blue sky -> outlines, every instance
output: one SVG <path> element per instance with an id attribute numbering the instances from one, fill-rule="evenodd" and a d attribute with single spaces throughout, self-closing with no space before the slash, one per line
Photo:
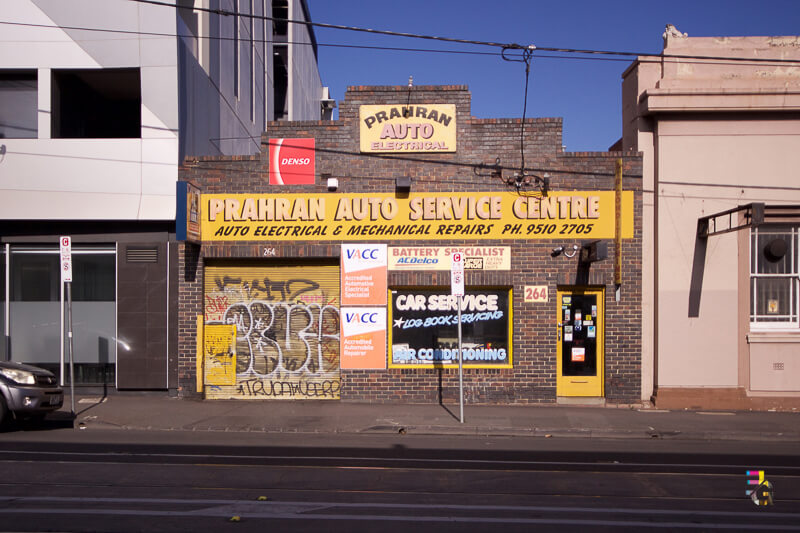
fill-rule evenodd
<path id="1" fill-rule="evenodd" d="M 668 22 L 691 36 L 800 35 L 800 0 L 681 0 L 666 2 L 647 0 L 606 1 L 534 0 L 404 0 L 400 1 L 308 0 L 312 21 L 318 22 L 465 39 L 550 47 L 658 53 L 662 50 L 662 34 Z M 517 118 L 522 116 L 525 77 L 523 64 L 503 61 L 501 56 L 368 50 L 319 46 L 319 63 L 323 84 L 330 87 L 333 99 L 342 100 L 348 85 L 406 85 L 410 75 L 416 84 L 467 84 L 472 94 L 472 115 L 482 118 Z M 631 61 L 534 58 L 531 68 L 527 117 L 564 117 L 564 143 L 569 151 L 604 151 L 621 136 L 621 75 Z M 316 27 L 315 32 L 319 43 L 491 52 L 493 48 L 367 34 Z"/>

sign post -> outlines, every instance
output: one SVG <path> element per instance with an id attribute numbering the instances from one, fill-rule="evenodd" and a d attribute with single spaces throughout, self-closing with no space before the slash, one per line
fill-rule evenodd
<path id="1" fill-rule="evenodd" d="M 464 423 L 463 375 L 462 331 L 462 315 L 461 315 L 464 290 L 464 258 L 462 253 L 456 251 L 451 258 L 451 294 L 458 297 L 458 325 L 457 329 L 458 335 L 458 352 L 459 374 L 459 389 L 460 411 L 460 423 Z"/>
<path id="2" fill-rule="evenodd" d="M 71 413 L 75 415 L 74 393 L 73 333 L 72 310 L 72 293 L 71 289 L 72 277 L 72 266 L 71 237 L 63 235 L 60 239 L 60 261 L 61 281 L 66 284 L 67 310 L 67 327 L 68 349 L 70 376 L 70 385 Z"/>

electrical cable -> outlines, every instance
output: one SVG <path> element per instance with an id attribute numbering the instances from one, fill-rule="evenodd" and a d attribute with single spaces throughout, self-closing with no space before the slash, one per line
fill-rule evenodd
<path id="1" fill-rule="evenodd" d="M 526 184 L 525 151 L 525 137 L 524 137 L 528 95 L 530 67 L 532 58 L 536 47 L 532 45 L 525 49 L 519 59 L 507 56 L 505 52 L 509 49 L 503 49 L 502 54 L 502 58 L 507 61 L 514 62 L 523 62 L 525 65 L 525 80 L 524 99 L 522 117 L 520 125 L 520 161 L 521 161 L 519 173 L 515 177 L 515 185 L 518 194 L 529 196 L 532 193 L 523 193 L 522 186 Z M 546 196 L 549 186 L 549 178 L 546 172 L 544 177 L 533 175 L 534 179 L 534 183 L 540 187 L 540 194 Z"/>
<path id="2" fill-rule="evenodd" d="M 208 12 L 226 16 L 239 16 L 253 19 L 274 21 L 316 27 L 399 37 L 412 38 L 481 46 L 487 46 L 505 49 L 516 49 L 524 52 L 530 47 L 513 43 L 504 43 L 454 38 L 385 30 L 379 30 L 350 26 L 281 18 L 217 9 L 178 5 L 156 0 L 127 0 L 134 2 L 187 10 Z M 585 54 L 608 55 L 631 57 L 650 57 L 684 59 L 727 60 L 755 62 L 799 63 L 799 60 L 772 59 L 766 58 L 735 58 L 720 56 L 710 56 L 688 55 L 641 52 L 617 51 L 536 46 L 537 50 L 549 52 Z"/>
<path id="3" fill-rule="evenodd" d="M 525 65 L 525 79 L 524 100 L 521 124 L 520 127 L 520 152 L 521 158 L 520 173 L 518 177 L 520 183 L 525 176 L 524 133 L 525 123 L 527 108 L 527 102 L 529 83 L 529 78 L 531 59 L 535 47 L 532 45 L 523 51 L 521 59 L 515 59 L 507 57 L 505 53 L 507 49 L 503 48 L 501 55 L 504 60 L 514 62 L 523 62 Z"/>
<path id="4" fill-rule="evenodd" d="M 500 48 L 507 47 L 508 43 L 501 43 L 444 37 L 373 29 L 350 26 L 280 18 L 218 9 L 176 5 L 157 0 L 127 0 L 133 2 L 194 11 L 208 12 L 225 16 L 239 16 L 254 19 L 289 23 L 322 28 L 343 30 L 381 35 L 431 40 L 485 46 L 491 46 Z"/>
<path id="5" fill-rule="evenodd" d="M 7 21 L 0 21 L 0 25 L 44 28 L 105 33 L 159 37 L 175 37 L 185 39 L 190 39 L 216 41 L 236 41 L 237 37 L 231 37 L 155 32 L 75 26 L 41 24 Z M 372 45 L 362 45 L 339 43 L 324 43 L 317 42 L 318 47 L 426 53 L 484 56 L 500 56 L 502 52 L 488 52 L 472 50 L 443 50 L 428 48 L 416 48 Z M 663 58 L 684 58 L 693 59 L 692 64 L 746 64 L 750 62 L 757 64 L 799 64 L 800 60 L 756 58 L 666 55 L 654 54 L 630 54 L 642 57 L 651 57 L 657 60 Z M 540 59 L 554 59 L 619 62 L 628 63 L 632 60 L 621 57 L 607 57 L 617 53 L 611 52 L 597 52 L 599 56 L 593 55 L 588 52 L 577 50 L 569 53 L 583 54 L 591 54 L 585 57 L 580 57 L 564 55 L 554 55 L 547 50 L 559 50 L 536 47 L 533 57 Z M 254 39 L 254 43 L 271 43 L 277 45 L 314 46 L 311 42 L 277 41 L 265 39 Z M 16 41 L 19 42 L 44 42 L 41 40 L 34 41 Z M 620 53 L 616 55 L 625 55 Z"/>

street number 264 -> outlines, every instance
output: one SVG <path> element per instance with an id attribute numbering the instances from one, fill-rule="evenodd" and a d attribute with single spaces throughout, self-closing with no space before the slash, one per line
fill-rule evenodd
<path id="1" fill-rule="evenodd" d="M 524 302 L 527 303 L 548 302 L 548 289 L 546 285 L 540 286 L 524 286 Z"/>

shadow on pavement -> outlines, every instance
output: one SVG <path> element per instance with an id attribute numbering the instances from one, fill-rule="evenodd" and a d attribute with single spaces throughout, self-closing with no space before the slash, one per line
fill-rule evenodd
<path id="1" fill-rule="evenodd" d="M 68 411 L 59 410 L 48 414 L 45 418 L 37 417 L 16 419 L 11 419 L 6 421 L 0 425 L 0 433 L 24 432 L 35 431 L 45 431 L 70 428 L 74 427 L 74 423 L 75 417 Z"/>

